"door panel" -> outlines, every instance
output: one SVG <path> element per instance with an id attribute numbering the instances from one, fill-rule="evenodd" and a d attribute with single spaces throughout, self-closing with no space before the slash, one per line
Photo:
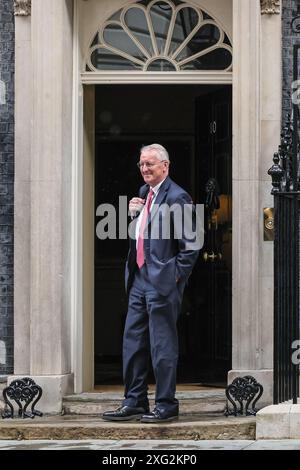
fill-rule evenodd
<path id="1" fill-rule="evenodd" d="M 198 298 L 198 315 L 202 317 L 201 327 L 202 331 L 201 340 L 205 343 L 199 347 L 199 372 L 202 379 L 210 381 L 225 381 L 227 373 L 231 366 L 231 311 L 232 243 L 231 239 L 232 223 L 232 174 L 231 151 L 232 144 L 231 129 L 231 89 L 227 86 L 226 89 L 215 92 L 211 95 L 197 100 L 196 125 L 199 130 L 199 136 L 197 148 L 198 154 L 198 171 L 200 183 L 199 194 L 199 202 L 206 203 L 205 218 L 205 244 L 201 253 L 196 269 L 200 273 L 194 275 L 194 289 L 199 289 L 200 294 Z M 211 177 L 216 181 L 219 208 L 213 206 L 209 208 L 208 194 L 205 190 L 207 182 Z M 203 111 L 206 107 L 205 118 L 209 120 L 208 125 L 203 122 Z"/>

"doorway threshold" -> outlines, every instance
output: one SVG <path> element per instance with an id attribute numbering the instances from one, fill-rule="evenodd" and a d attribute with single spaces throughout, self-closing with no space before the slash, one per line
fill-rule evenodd
<path id="1" fill-rule="evenodd" d="M 115 409 L 121 404 L 124 397 L 124 391 L 122 386 L 112 386 L 106 385 L 96 389 L 92 392 L 86 392 L 63 397 L 63 406 L 64 414 L 75 415 L 99 415 L 108 410 Z M 204 387 L 200 385 L 193 384 L 187 389 L 188 384 L 183 384 L 182 387 L 178 386 L 176 396 L 180 403 L 180 415 L 191 415 L 205 413 L 223 413 L 226 405 L 226 397 L 224 389 L 208 387 Z M 155 404 L 155 386 L 151 385 L 148 395 L 151 409 Z"/>
<path id="2" fill-rule="evenodd" d="M 220 383 L 213 384 L 191 383 L 185 383 L 183 384 L 177 384 L 176 388 L 177 392 L 190 392 L 205 391 L 214 390 L 222 388 L 223 389 L 225 388 L 224 384 L 218 384 Z M 100 393 L 107 392 L 118 393 L 122 393 L 125 387 L 121 384 L 117 385 L 103 384 L 105 385 L 95 385 L 91 393 Z M 149 388 L 149 392 L 155 392 L 155 385 L 150 383 Z"/>

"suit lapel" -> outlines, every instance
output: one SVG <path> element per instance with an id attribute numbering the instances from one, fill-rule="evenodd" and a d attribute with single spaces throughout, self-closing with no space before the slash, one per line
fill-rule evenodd
<path id="1" fill-rule="evenodd" d="M 171 180 L 168 176 L 165 181 L 164 181 L 159 189 L 158 195 L 157 196 L 155 200 L 149 218 L 148 216 L 147 225 L 149 224 L 151 220 L 153 220 L 155 215 L 158 210 L 159 207 L 165 199 L 166 195 L 171 183 Z"/>
<path id="2" fill-rule="evenodd" d="M 149 186 L 150 185 L 146 184 L 140 188 L 139 193 L 139 197 L 143 199 L 146 199 L 147 195 L 149 191 Z"/>

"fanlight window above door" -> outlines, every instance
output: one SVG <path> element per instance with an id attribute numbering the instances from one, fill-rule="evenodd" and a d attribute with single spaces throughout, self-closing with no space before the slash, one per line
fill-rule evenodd
<path id="1" fill-rule="evenodd" d="M 92 72 L 122 70 L 153 71 L 231 71 L 232 63 L 232 45 L 227 35 L 218 22 L 201 9 L 188 3 L 177 0 L 144 0 L 129 5 L 118 11 L 105 22 L 97 32 L 89 48 L 86 63 L 86 72 Z"/>

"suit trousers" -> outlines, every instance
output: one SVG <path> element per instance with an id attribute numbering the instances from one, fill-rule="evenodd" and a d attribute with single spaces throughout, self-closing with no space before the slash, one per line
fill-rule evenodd
<path id="1" fill-rule="evenodd" d="M 176 386 L 176 376 L 178 356 L 178 344 L 177 323 L 182 301 L 184 287 L 183 283 L 174 284 L 174 290 L 167 296 L 160 295 L 149 281 L 146 264 L 141 270 L 137 269 L 129 295 L 129 303 L 123 341 L 123 375 L 125 387 L 125 398 L 122 404 L 135 407 L 142 406 L 147 409 L 149 405 L 147 393 L 148 389 L 147 379 L 151 357 L 156 384 L 155 404 L 157 408 L 174 413 L 178 413 L 178 402 L 175 398 Z"/>

